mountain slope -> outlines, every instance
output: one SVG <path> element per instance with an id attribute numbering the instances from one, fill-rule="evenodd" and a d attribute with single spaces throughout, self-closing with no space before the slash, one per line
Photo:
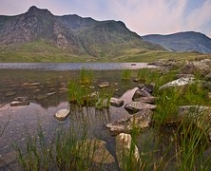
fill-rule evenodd
<path id="1" fill-rule="evenodd" d="M 125 24 L 119 21 L 97 21 L 91 18 L 83 18 L 77 15 L 72 15 L 56 16 L 46 9 L 39 9 L 33 5 L 26 13 L 15 16 L 0 16 L 0 51 L 8 50 L 19 51 L 24 50 L 31 53 L 30 46 L 26 45 L 36 43 L 37 51 L 41 52 L 43 49 L 43 43 L 39 46 L 39 42 L 46 42 L 46 46 L 50 46 L 44 51 L 51 53 L 52 47 L 63 53 L 64 52 L 76 55 L 87 55 L 97 57 L 111 57 L 123 53 L 127 50 L 137 49 L 141 51 L 144 50 L 164 50 L 161 46 L 152 44 L 144 41 L 135 33 L 130 31 L 125 25 Z M 33 46 L 33 52 L 36 53 L 36 48 Z M 30 48 L 22 48 L 26 46 Z"/>
<path id="2" fill-rule="evenodd" d="M 181 32 L 173 34 L 167 35 L 150 35 L 142 36 L 143 40 L 149 41 L 149 42 L 161 45 L 162 46 L 168 50 L 179 52 L 189 52 L 193 51 L 203 53 L 211 53 L 211 39 L 205 35 L 201 33 L 191 31 L 193 32 Z"/>

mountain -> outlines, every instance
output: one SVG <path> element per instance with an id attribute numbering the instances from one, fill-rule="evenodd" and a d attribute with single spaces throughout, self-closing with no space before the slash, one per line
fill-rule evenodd
<path id="1" fill-rule="evenodd" d="M 201 33 L 197 32 L 189 31 L 191 32 L 181 32 L 173 34 L 165 35 L 158 35 L 158 34 L 142 36 L 143 40 L 145 40 L 155 44 L 158 44 L 162 46 L 168 50 L 172 51 L 181 52 L 193 52 L 191 51 L 202 53 L 211 53 L 211 39 L 205 35 Z"/>
<path id="2" fill-rule="evenodd" d="M 137 49 L 141 51 L 164 50 L 161 46 L 143 41 L 139 35 L 129 30 L 123 22 L 110 20 L 108 21 L 97 21 L 91 18 L 83 18 L 77 15 L 72 15 L 56 16 L 46 9 L 40 9 L 34 6 L 32 6 L 26 13 L 14 16 L 0 16 L 0 51 L 4 51 L 4 50 L 17 52 L 22 51 L 37 53 L 47 52 L 64 52 L 78 56 L 83 55 L 87 55 L 95 57 L 103 57 L 119 55 L 130 51 L 134 49 Z"/>

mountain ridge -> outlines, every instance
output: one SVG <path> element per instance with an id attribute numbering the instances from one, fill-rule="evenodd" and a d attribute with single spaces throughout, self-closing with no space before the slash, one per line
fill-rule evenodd
<path id="1" fill-rule="evenodd" d="M 178 52 L 193 52 L 193 51 L 201 53 L 211 53 L 211 40 L 209 37 L 202 33 L 193 31 L 188 31 L 184 32 L 179 32 L 171 34 L 165 35 L 157 34 L 153 34 L 142 36 L 143 40 L 145 40 L 155 44 L 158 44 L 162 46 L 168 50 Z"/>
<path id="2" fill-rule="evenodd" d="M 58 49 L 62 51 L 76 55 L 88 55 L 96 57 L 104 57 L 108 56 L 111 57 L 122 53 L 126 50 L 134 49 L 145 50 L 165 50 L 161 46 L 152 44 L 144 41 L 142 39 L 138 34 L 129 30 L 123 22 L 119 21 L 110 20 L 102 21 L 98 21 L 93 19 L 89 17 L 84 18 L 77 15 L 76 14 L 59 16 L 52 14 L 49 10 L 45 9 L 40 9 L 32 5 L 26 13 L 21 14 L 14 16 L 0 16 L 0 40 L 1 50 L 5 47 L 9 49 L 10 46 L 19 46 L 23 45 L 27 43 L 36 42 L 43 40 L 54 46 Z"/>

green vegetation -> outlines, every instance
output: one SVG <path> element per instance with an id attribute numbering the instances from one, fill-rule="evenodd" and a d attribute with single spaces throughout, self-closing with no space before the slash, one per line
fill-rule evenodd
<path id="1" fill-rule="evenodd" d="M 178 53 L 174 52 L 170 52 L 158 50 L 148 50 L 146 47 L 146 50 L 137 47 L 133 47 L 134 42 L 127 42 L 127 45 L 122 44 L 117 46 L 118 45 L 109 45 L 112 47 L 108 47 L 101 44 L 103 50 L 97 50 L 93 43 L 87 43 L 87 46 L 91 47 L 88 49 L 93 49 L 93 53 L 91 50 L 89 55 L 82 53 L 74 53 L 56 48 L 52 43 L 46 40 L 42 39 L 37 41 L 29 43 L 26 43 L 22 45 L 14 45 L 6 46 L 2 45 L 0 48 L 0 62 L 151 62 L 162 59 L 166 60 L 171 59 L 179 61 L 192 60 L 198 58 L 207 58 L 211 56 L 208 54 L 202 54 L 191 52 Z M 130 48 L 128 48 L 128 44 L 132 44 Z M 105 51 L 108 50 L 110 51 Z"/>
<path id="2" fill-rule="evenodd" d="M 210 124 L 207 113 L 202 113 L 198 110 L 194 111 L 189 111 L 181 118 L 178 114 L 178 106 L 191 105 L 211 106 L 208 94 L 209 90 L 202 86 L 202 80 L 199 76 L 195 79 L 195 83 L 181 87 L 173 87 L 159 90 L 160 86 L 176 78 L 177 68 L 168 72 L 164 72 L 156 70 L 143 69 L 136 71 L 123 71 L 129 80 L 136 72 L 136 77 L 144 79 L 146 84 L 155 83 L 155 89 L 152 94 L 157 98 L 156 102 L 157 108 L 154 112 L 152 123 L 152 128 L 148 132 L 149 136 L 146 136 L 145 133 L 140 134 L 135 128 L 131 135 L 134 142 L 131 146 L 129 154 L 125 159 L 123 156 L 123 171 L 132 170 L 191 170 L 203 170 L 208 171 L 211 167 L 211 154 L 206 150 L 211 146 L 209 138 Z M 16 147 L 19 153 L 19 161 L 24 170 L 48 170 L 53 167 L 57 170 L 90 170 L 103 169 L 103 165 L 96 165 L 93 159 L 96 148 L 90 148 L 92 145 L 86 142 L 88 138 L 87 133 L 88 129 L 86 125 L 82 124 L 75 129 L 71 127 L 68 131 L 60 128 L 55 134 L 55 138 L 51 141 L 47 143 L 42 129 L 38 128 L 38 138 L 28 138 L 26 145 L 26 150 L 22 150 L 18 147 Z M 92 85 L 94 76 L 92 71 L 83 69 L 79 75 L 78 80 L 69 81 L 69 101 L 76 101 L 76 105 L 81 109 L 85 106 L 90 107 L 87 102 L 91 99 L 94 104 L 99 103 L 91 106 L 96 109 L 104 107 L 109 107 L 109 99 L 113 94 L 113 88 L 105 88 L 99 89 L 95 98 L 88 96 L 93 93 Z M 140 147 L 140 159 L 137 164 L 133 157 L 135 143 Z M 81 110 L 77 110 L 76 114 L 80 114 Z M 106 99 L 106 105 L 104 105 L 104 99 Z M 140 146 L 139 143 L 144 146 Z"/>

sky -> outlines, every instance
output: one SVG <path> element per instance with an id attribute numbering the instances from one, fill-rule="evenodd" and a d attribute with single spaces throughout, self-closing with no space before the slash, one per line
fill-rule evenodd
<path id="1" fill-rule="evenodd" d="M 26 12 L 30 6 L 36 6 L 42 9 L 48 9 L 52 14 L 57 15 L 76 14 L 83 17 L 91 17 L 96 20 L 102 21 L 103 20 L 110 20 L 123 21 L 130 30 L 135 32 L 142 36 L 149 34 L 169 34 L 177 32 L 186 31 L 195 31 L 200 32 L 205 34 L 211 38 L 211 0 L 0 0 L 0 15 L 17 15 Z"/>

